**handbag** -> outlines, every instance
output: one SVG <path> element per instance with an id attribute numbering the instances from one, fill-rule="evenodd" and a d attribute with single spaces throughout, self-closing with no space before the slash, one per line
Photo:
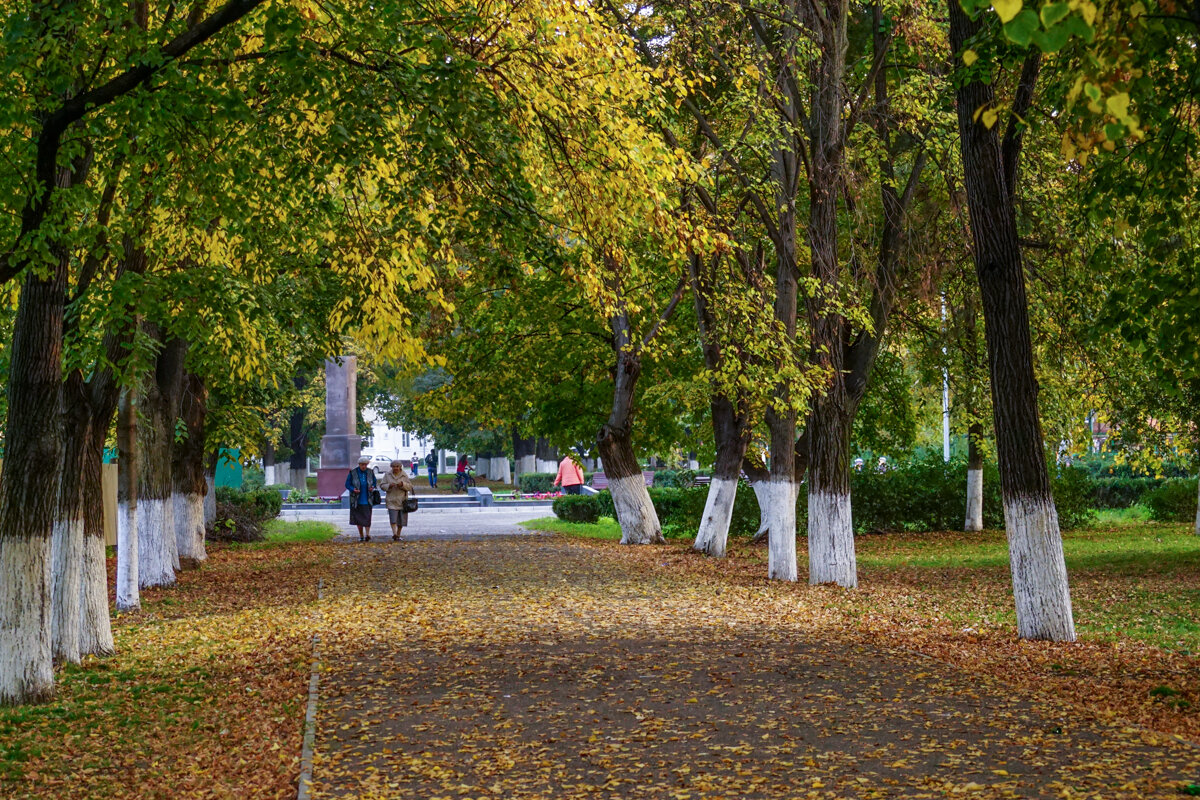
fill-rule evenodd
<path id="1" fill-rule="evenodd" d="M 372 505 L 377 505 L 381 504 L 382 500 L 380 492 L 377 488 L 372 488 L 371 493 L 371 501 Z"/>
<path id="2" fill-rule="evenodd" d="M 404 512 L 414 512 L 418 510 L 418 499 L 414 496 L 410 495 L 406 497 L 404 504 Z"/>

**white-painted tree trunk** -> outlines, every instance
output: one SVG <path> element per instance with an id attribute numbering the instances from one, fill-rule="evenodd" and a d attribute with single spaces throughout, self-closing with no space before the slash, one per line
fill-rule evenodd
<path id="1" fill-rule="evenodd" d="M 846 588 L 853 588 L 857 586 L 855 546 L 853 532 L 851 498 L 849 494 L 809 491 L 808 498 L 809 584 L 833 583 Z"/>
<path id="2" fill-rule="evenodd" d="M 533 473 L 537 471 L 537 460 L 535 455 L 523 455 L 517 462 L 516 470 L 518 475 Z"/>
<path id="3" fill-rule="evenodd" d="M 773 580 L 796 581 L 798 576 L 796 550 L 796 484 L 790 481 L 780 481 L 773 478 L 765 482 L 764 493 L 759 495 L 760 502 L 765 498 L 767 502 L 764 521 L 768 528 L 768 578 Z"/>
<path id="4" fill-rule="evenodd" d="M 493 470 L 495 477 L 492 479 L 505 484 L 512 484 L 512 476 L 509 461 L 507 457 L 493 458 Z"/>
<path id="5" fill-rule="evenodd" d="M 139 499 L 138 508 L 139 572 L 139 584 L 141 588 L 173 585 L 175 581 L 175 562 L 177 555 L 173 517 L 173 508 L 169 500 L 155 499 Z"/>
<path id="6" fill-rule="evenodd" d="M 51 542 L 51 620 L 52 654 L 54 659 L 60 662 L 79 663 L 81 659 L 79 647 L 80 641 L 80 604 L 84 538 L 82 517 L 70 519 L 57 519 L 53 522 Z"/>
<path id="7" fill-rule="evenodd" d="M 210 476 L 206 476 L 207 492 L 203 499 L 203 518 L 205 529 L 216 518 L 216 501 L 214 479 Z"/>
<path id="8" fill-rule="evenodd" d="M 175 492 L 172 497 L 176 542 L 180 564 L 188 568 L 194 568 L 207 559 L 205 544 L 204 498 L 198 494 Z"/>
<path id="9" fill-rule="evenodd" d="M 1067 574 L 1056 510 L 1052 500 L 1040 497 L 1005 499 L 1004 509 L 1017 618 L 1018 632 L 1021 638 L 1057 641 L 1075 641 L 1075 635 Z"/>
<path id="10" fill-rule="evenodd" d="M 276 484 L 276 475 L 275 464 L 265 466 L 264 471 L 264 481 L 265 485 L 270 486 Z"/>
<path id="11" fill-rule="evenodd" d="M 763 537 L 769 534 L 770 515 L 768 510 L 771 500 L 769 484 L 768 480 L 752 480 L 750 484 L 755 493 L 760 512 L 760 525 L 753 538 L 757 542 L 761 541 Z"/>
<path id="12" fill-rule="evenodd" d="M 1198 487 L 1197 510 L 1195 521 L 1194 530 L 1195 535 L 1200 536 L 1200 481 L 1198 481 Z"/>
<path id="13" fill-rule="evenodd" d="M 726 553 L 727 539 L 739 481 L 734 479 L 714 477 L 710 483 L 705 508 L 693 548 L 714 557 L 724 557 Z"/>
<path id="14" fill-rule="evenodd" d="M 967 473 L 967 484 L 966 511 L 964 527 L 964 531 L 983 531 L 983 469 L 969 469 Z"/>
<path id="15" fill-rule="evenodd" d="M 621 544 L 642 544 L 659 543 L 663 541 L 660 522 L 641 475 L 610 479 L 609 486 L 618 520 L 622 530 Z"/>
<path id="16" fill-rule="evenodd" d="M 6 536 L 0 539 L 0 579 L 6 590 L 0 593 L 0 705 L 36 702 L 54 695 L 54 683 L 50 624 L 51 581 L 50 540 L 44 537 Z"/>
<path id="17" fill-rule="evenodd" d="M 116 606 L 119 611 L 137 610 L 140 606 L 139 577 L 140 573 L 139 554 L 139 538 L 138 505 L 121 501 L 118 507 L 118 529 L 116 591 Z"/>
<path id="18" fill-rule="evenodd" d="M 84 536 L 84 550 L 80 604 L 81 609 L 79 649 L 82 655 L 108 656 L 115 652 L 109 612 L 105 544 L 102 536 Z"/>
<path id="19" fill-rule="evenodd" d="M 557 474 L 558 462 L 554 461 L 538 459 L 536 471 L 540 473 L 546 473 Z"/>

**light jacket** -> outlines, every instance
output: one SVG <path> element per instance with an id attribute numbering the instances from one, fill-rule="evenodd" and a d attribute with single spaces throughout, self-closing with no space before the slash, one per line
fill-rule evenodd
<path id="1" fill-rule="evenodd" d="M 552 485 L 558 486 L 559 485 L 566 486 L 581 485 L 585 482 L 581 467 L 569 457 L 565 457 L 560 463 L 556 477 Z"/>
<path id="2" fill-rule="evenodd" d="M 403 509 L 405 500 L 414 487 L 410 478 L 402 471 L 398 476 L 389 471 L 379 480 L 378 488 L 385 493 L 385 504 L 388 509 Z"/>

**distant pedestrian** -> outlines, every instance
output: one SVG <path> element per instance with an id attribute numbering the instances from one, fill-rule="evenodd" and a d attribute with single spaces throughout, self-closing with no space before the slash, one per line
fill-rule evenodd
<path id="1" fill-rule="evenodd" d="M 356 469 L 350 470 L 344 484 L 350 495 L 350 523 L 357 527 L 360 542 L 369 542 L 372 520 L 372 492 L 377 489 L 377 481 L 373 470 L 369 468 L 370 460 L 369 456 L 360 456 Z"/>
<path id="2" fill-rule="evenodd" d="M 435 452 L 431 451 L 425 458 L 425 462 L 428 470 L 428 480 L 431 488 L 437 489 L 437 472 L 438 460 Z"/>
<path id="3" fill-rule="evenodd" d="M 411 460 L 411 473 L 413 478 L 419 477 L 419 461 L 418 457 L 414 454 Z"/>
<path id="4" fill-rule="evenodd" d="M 582 468 L 569 454 L 560 461 L 557 475 L 552 485 L 557 487 L 561 484 L 564 492 L 569 495 L 581 495 L 581 488 L 584 483 L 584 478 Z"/>
<path id="5" fill-rule="evenodd" d="M 384 493 L 384 497 L 392 532 L 392 541 L 400 541 L 403 527 L 408 523 L 408 517 L 405 508 L 405 503 L 410 493 L 414 493 L 414 487 L 411 480 L 404 470 L 404 462 L 395 459 L 391 464 L 391 470 L 380 479 L 379 486 L 380 491 Z"/>

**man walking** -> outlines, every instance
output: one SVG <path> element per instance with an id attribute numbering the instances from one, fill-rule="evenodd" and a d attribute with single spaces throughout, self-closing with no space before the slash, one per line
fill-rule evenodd
<path id="1" fill-rule="evenodd" d="M 437 489 L 437 473 L 438 459 L 435 451 L 430 451 L 424 459 L 428 469 L 428 480 L 431 488 Z"/>

